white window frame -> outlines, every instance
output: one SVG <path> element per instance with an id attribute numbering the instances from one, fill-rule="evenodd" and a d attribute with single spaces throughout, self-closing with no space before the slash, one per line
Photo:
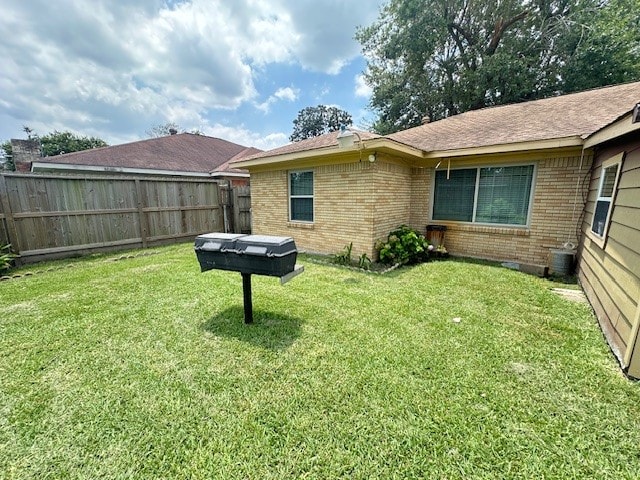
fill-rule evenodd
<path id="1" fill-rule="evenodd" d="M 602 162 L 599 182 L 591 221 L 589 227 L 588 234 L 592 240 L 596 242 L 600 247 L 604 247 L 608 236 L 612 213 L 614 205 L 624 160 L 625 152 L 622 152 Z M 617 165 L 617 170 L 613 185 L 611 197 L 602 197 L 602 190 L 604 186 L 605 170 L 613 167 Z M 601 227 L 601 233 L 599 226 L 595 225 L 596 217 L 596 209 L 599 202 L 609 202 L 609 204 L 606 217 L 604 223 Z"/>
<path id="2" fill-rule="evenodd" d="M 435 222 L 443 222 L 470 225 L 485 226 L 490 226 L 500 228 L 522 228 L 526 229 L 530 228 L 531 218 L 534 199 L 538 166 L 536 162 L 528 162 L 524 163 L 517 163 L 470 165 L 461 166 L 449 169 L 452 170 L 476 170 L 476 181 L 474 194 L 472 219 L 471 221 L 449 220 L 434 220 L 433 218 L 435 203 L 435 195 L 436 175 L 434 170 L 431 192 L 430 213 L 430 221 Z M 484 168 L 519 167 L 520 166 L 533 166 L 533 168 L 527 214 L 527 218 L 525 224 L 514 224 L 492 223 L 477 222 L 476 219 L 478 204 L 477 206 L 479 192 L 480 170 Z"/>
<path id="3" fill-rule="evenodd" d="M 310 224 L 314 223 L 315 219 L 315 173 L 313 169 L 306 169 L 304 170 L 291 170 L 287 172 L 288 200 L 288 209 L 289 213 L 288 217 L 290 222 Z M 313 190 L 311 195 L 292 195 L 291 190 L 291 175 L 298 173 L 312 173 Z M 292 199 L 303 199 L 306 198 L 311 198 L 313 207 L 312 212 L 312 221 L 305 220 L 293 219 L 292 216 Z"/>

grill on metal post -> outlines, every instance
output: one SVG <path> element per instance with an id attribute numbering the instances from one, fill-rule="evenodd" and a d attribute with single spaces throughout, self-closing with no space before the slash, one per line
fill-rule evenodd
<path id="1" fill-rule="evenodd" d="M 295 243 L 292 238 L 262 235 L 252 235 L 217 233 L 209 233 L 196 237 L 194 247 L 202 272 L 215 269 L 241 272 L 243 287 L 244 313 L 245 323 L 253 323 L 251 280 L 252 274 L 279 277 L 282 285 L 304 271 L 303 265 L 296 265 L 297 251 Z"/>

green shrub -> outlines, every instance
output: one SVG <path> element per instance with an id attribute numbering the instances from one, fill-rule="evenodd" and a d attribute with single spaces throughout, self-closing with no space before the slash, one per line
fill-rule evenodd
<path id="1" fill-rule="evenodd" d="M 352 254 L 353 244 L 352 242 L 347 246 L 346 246 L 342 253 L 336 254 L 334 257 L 334 262 L 340 265 L 344 265 L 349 266 L 352 264 L 352 260 L 351 256 Z"/>
<path id="2" fill-rule="evenodd" d="M 402 225 L 389 234 L 386 242 L 379 241 L 376 245 L 379 254 L 380 262 L 387 264 L 409 264 L 421 262 L 427 260 L 429 251 L 429 244 L 425 237 L 406 225 Z"/>
<path id="3" fill-rule="evenodd" d="M 358 264 L 359 268 L 366 270 L 370 270 L 372 263 L 371 258 L 370 260 L 366 253 L 363 253 L 359 258 Z"/>
<path id="4" fill-rule="evenodd" d="M 11 268 L 13 261 L 18 255 L 13 254 L 11 251 L 11 246 L 9 243 L 8 245 L 0 246 L 0 274 L 7 272 Z"/>

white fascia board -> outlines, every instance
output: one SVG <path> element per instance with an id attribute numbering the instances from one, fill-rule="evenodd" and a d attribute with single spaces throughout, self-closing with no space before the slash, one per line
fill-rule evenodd
<path id="1" fill-rule="evenodd" d="M 249 178 L 251 174 L 247 173 L 225 172 L 211 172 L 210 176 L 215 178 L 220 177 L 232 177 L 245 178 Z"/>
<path id="2" fill-rule="evenodd" d="M 92 165 L 77 165 L 48 162 L 38 162 L 32 162 L 31 172 L 54 171 L 79 172 L 77 173 L 88 172 L 113 173 L 138 174 L 155 175 L 178 176 L 203 177 L 210 177 L 210 173 L 200 172 L 177 171 L 169 170 L 122 167 L 94 166 Z"/>
<path id="3" fill-rule="evenodd" d="M 583 147 L 583 140 L 579 137 L 575 136 L 555 139 L 531 141 L 494 145 L 446 150 L 428 152 L 425 158 L 436 158 L 459 157 L 477 155 L 497 154 L 506 153 L 553 149 L 573 147 Z"/>
<path id="4" fill-rule="evenodd" d="M 640 130 L 640 123 L 632 123 L 632 114 L 630 113 L 588 136 L 585 142 L 585 148 L 589 148 L 630 133 Z"/>

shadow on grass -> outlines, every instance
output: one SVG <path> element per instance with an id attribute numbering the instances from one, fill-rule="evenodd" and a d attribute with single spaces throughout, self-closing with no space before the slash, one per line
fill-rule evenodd
<path id="1" fill-rule="evenodd" d="M 206 321 L 201 325 L 202 329 L 215 335 L 238 339 L 256 346 L 271 350 L 283 350 L 291 346 L 299 336 L 302 323 L 301 319 L 281 314 L 257 309 L 253 309 L 253 324 L 244 324 L 244 309 L 240 306 L 233 306 L 219 313 Z"/>

